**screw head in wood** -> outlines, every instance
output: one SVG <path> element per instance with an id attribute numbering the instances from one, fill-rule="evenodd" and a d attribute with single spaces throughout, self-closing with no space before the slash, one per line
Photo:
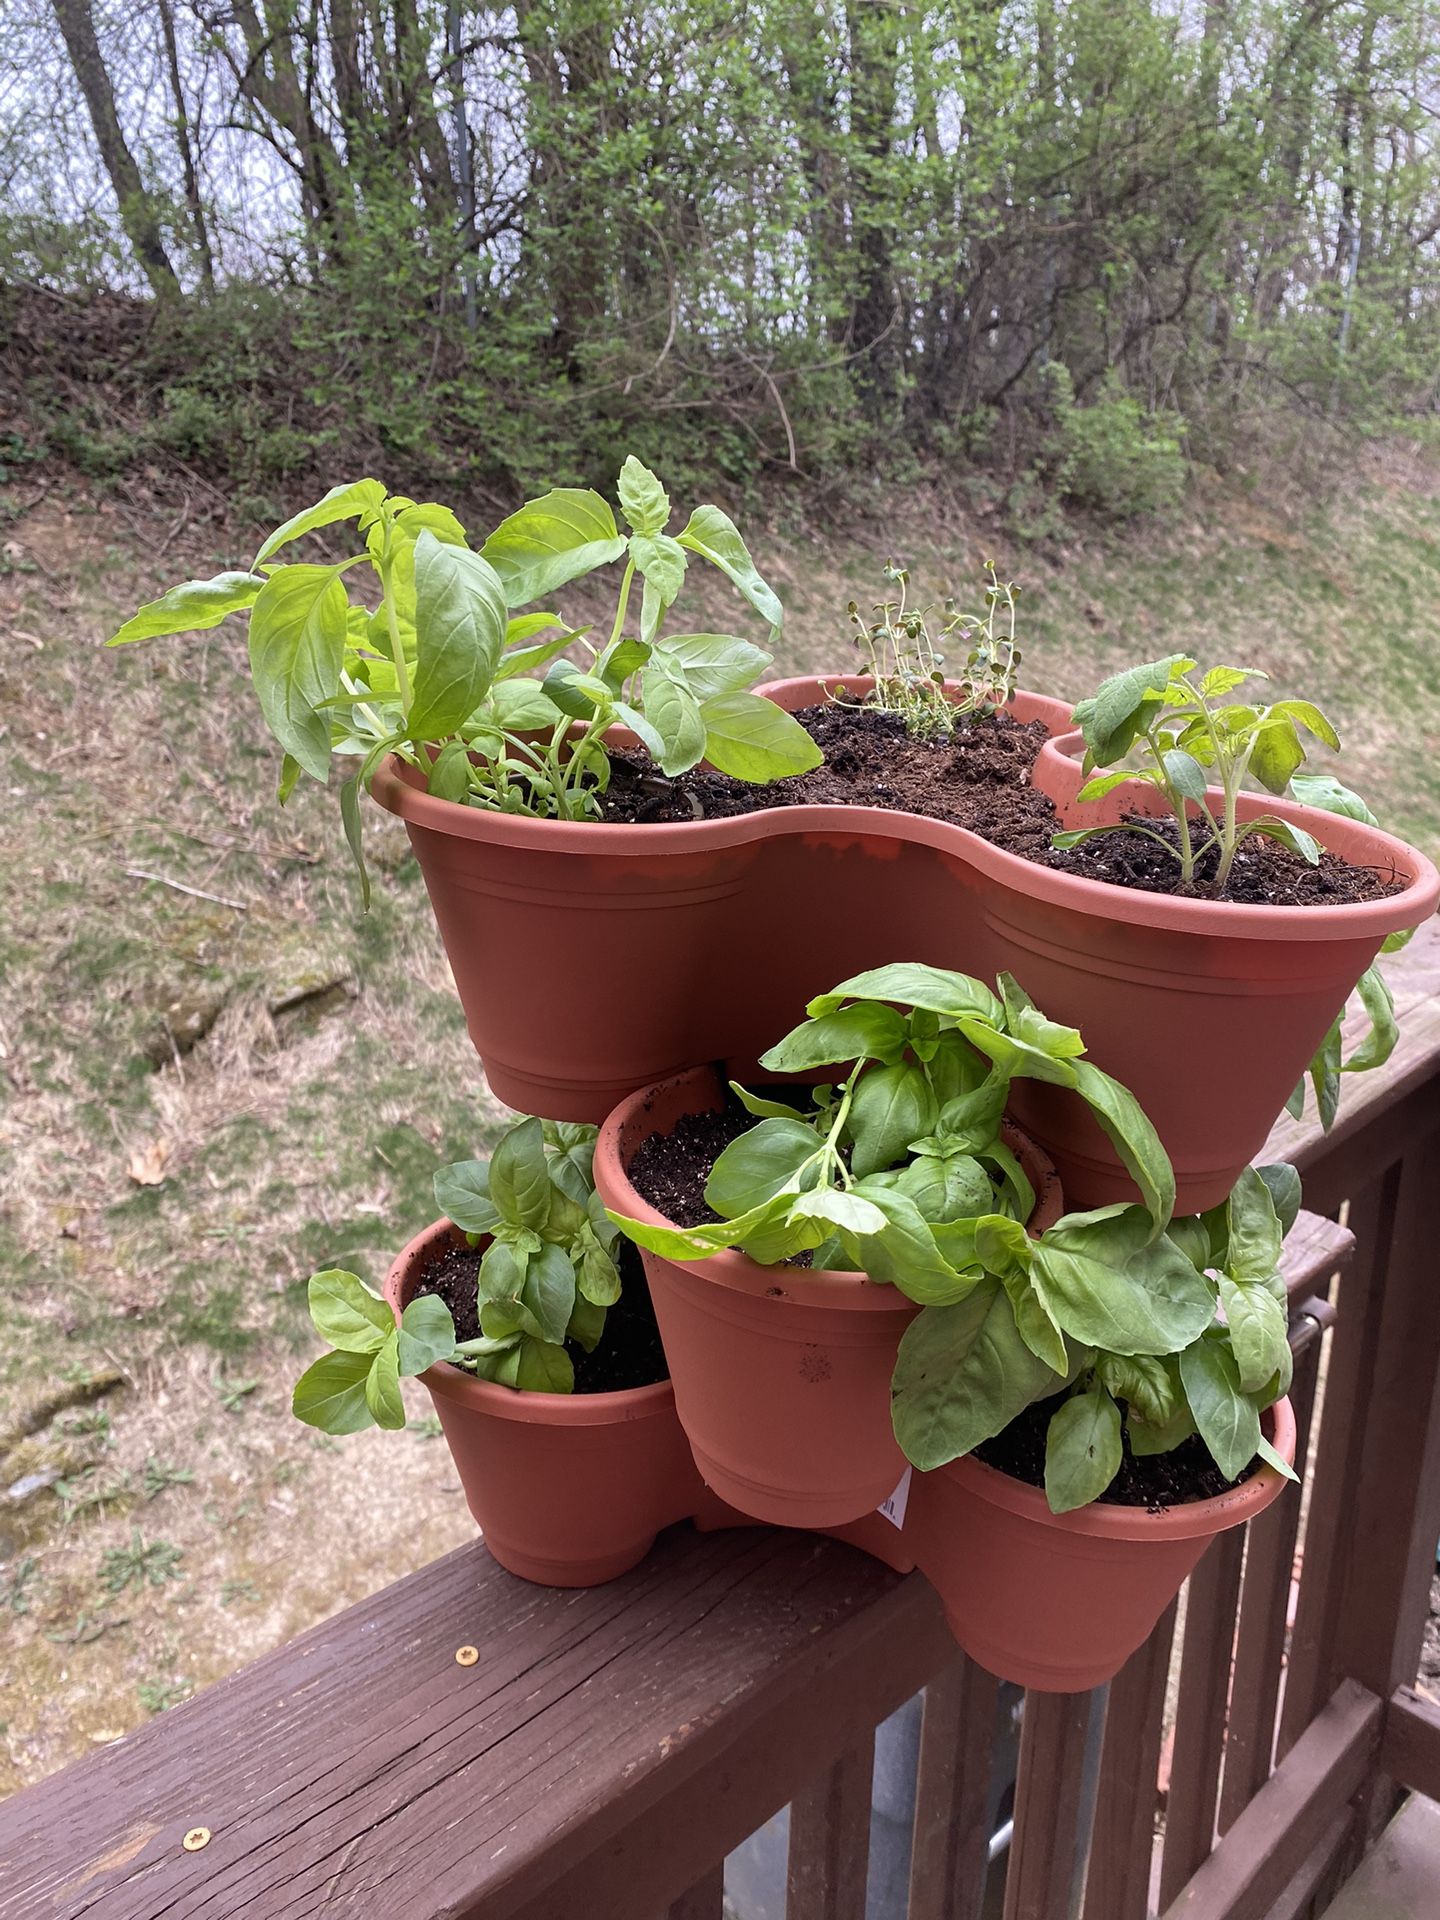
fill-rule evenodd
<path id="1" fill-rule="evenodd" d="M 454 1656 L 456 1663 L 462 1666 L 472 1666 L 478 1662 L 479 1654 L 478 1649 L 472 1645 L 463 1645 L 456 1650 Z"/>
<path id="2" fill-rule="evenodd" d="M 201 1825 L 188 1831 L 183 1837 L 182 1846 L 186 1851 L 195 1852 L 205 1847 L 211 1838 L 211 1833 L 209 1829 Z"/>

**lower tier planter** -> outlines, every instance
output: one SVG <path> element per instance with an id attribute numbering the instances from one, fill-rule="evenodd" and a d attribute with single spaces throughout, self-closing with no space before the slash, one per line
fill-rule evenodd
<path id="1" fill-rule="evenodd" d="M 764 1266 L 731 1249 L 699 1262 L 676 1262 L 645 1251 L 643 1257 L 675 1391 L 676 1409 L 707 1487 L 740 1512 L 769 1523 L 828 1530 L 864 1519 L 892 1493 L 906 1468 L 890 1424 L 890 1386 L 898 1342 L 919 1309 L 893 1288 L 856 1273 Z M 714 1069 L 700 1067 L 641 1090 L 619 1105 L 599 1132 L 594 1165 L 597 1191 L 608 1208 L 660 1225 L 664 1219 L 631 1185 L 627 1168 L 646 1137 L 668 1131 L 684 1114 L 722 1107 L 724 1086 Z M 1006 1133 L 1038 1196 L 1030 1230 L 1037 1233 L 1056 1219 L 1064 1208 L 1053 1170 L 1029 1141 L 1013 1129 Z"/>
<path id="2" fill-rule="evenodd" d="M 421 1373 L 455 1463 L 468 1505 L 493 1556 L 507 1570 L 527 1580 L 558 1587 L 591 1586 L 618 1576 L 642 1561 L 660 1529 L 697 1514 L 706 1496 L 676 1415 L 674 1394 L 668 1381 L 623 1392 L 571 1396 L 524 1392 L 479 1380 L 446 1362 Z M 441 1220 L 414 1238 L 397 1257 L 384 1284 L 385 1297 L 398 1318 L 426 1269 L 456 1236 L 449 1222 Z"/>
<path id="3" fill-rule="evenodd" d="M 1082 1692 L 1108 1682 L 1145 1640 L 1212 1540 L 1221 1532 L 1251 1520 L 1279 1496 L 1287 1484 L 1278 1471 L 1266 1465 L 1220 1496 L 1155 1512 L 1102 1502 L 1060 1516 L 1050 1511 L 1044 1493 L 968 1457 L 912 1479 L 904 1543 L 943 1600 L 948 1622 L 959 1644 L 978 1664 L 1007 1681 L 1049 1692 Z M 1285 1398 L 1263 1416 L 1265 1433 L 1282 1457 L 1293 1463 L 1297 1434 L 1290 1402 Z"/>

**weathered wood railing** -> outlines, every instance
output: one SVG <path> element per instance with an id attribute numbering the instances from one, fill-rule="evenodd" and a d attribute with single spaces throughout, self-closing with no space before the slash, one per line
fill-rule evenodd
<path id="1" fill-rule="evenodd" d="M 318 1914 L 384 1920 L 722 1920 L 724 1856 L 781 1806 L 791 1804 L 786 1920 L 864 1920 L 875 1725 L 924 1688 L 908 1920 L 979 1920 L 990 1913 L 1025 1920 L 1302 1920 L 1319 1912 L 1393 1802 L 1396 1782 L 1440 1795 L 1440 1712 L 1412 1693 L 1440 1524 L 1440 942 L 1431 928 L 1394 967 L 1405 1035 L 1387 1070 L 1348 1086 L 1340 1123 L 1327 1139 L 1306 1125 L 1278 1129 L 1274 1146 L 1302 1167 L 1310 1209 L 1286 1248 L 1301 1446 L 1316 1445 L 1306 1513 L 1293 1494 L 1211 1548 L 1182 1597 L 1111 1687 L 1092 1695 L 1026 1697 L 1009 1855 L 990 1869 L 987 1807 L 1000 1686 L 956 1651 L 925 1580 L 898 1577 L 844 1546 L 794 1533 L 673 1531 L 633 1575 L 591 1592 L 547 1592 L 500 1573 L 477 1542 L 382 1592 L 99 1754 L 0 1806 L 0 1914 L 7 1920 L 295 1920 Z M 1162 1818 L 1156 1776 L 1168 1731 L 1171 1758 Z"/>

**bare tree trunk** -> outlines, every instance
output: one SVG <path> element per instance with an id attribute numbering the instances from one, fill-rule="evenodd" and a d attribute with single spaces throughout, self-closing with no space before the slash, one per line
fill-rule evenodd
<path id="1" fill-rule="evenodd" d="M 157 0 L 175 111 L 175 135 L 182 162 L 186 201 L 190 213 L 203 285 L 210 290 L 214 288 L 214 265 L 183 87 L 173 9 L 170 0 Z"/>
<path id="2" fill-rule="evenodd" d="M 166 251 L 156 215 L 119 122 L 111 81 L 99 46 L 89 0 L 52 0 L 56 18 L 85 101 L 104 163 L 117 199 L 121 223 L 157 298 L 178 295 L 179 281 Z"/>

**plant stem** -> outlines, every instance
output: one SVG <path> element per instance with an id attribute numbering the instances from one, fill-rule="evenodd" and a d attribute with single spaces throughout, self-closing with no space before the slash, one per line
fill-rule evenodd
<path id="1" fill-rule="evenodd" d="M 620 593 L 614 623 L 611 631 L 609 644 L 613 646 L 621 636 L 627 611 L 632 584 L 636 569 L 633 557 L 628 560 L 622 579 Z"/>
<path id="2" fill-rule="evenodd" d="M 395 665 L 402 712 L 408 717 L 411 704 L 411 691 L 408 667 L 394 602 L 392 575 L 393 556 L 392 552 L 393 524 L 387 517 L 385 537 L 378 569 L 381 579 L 391 653 Z"/>

